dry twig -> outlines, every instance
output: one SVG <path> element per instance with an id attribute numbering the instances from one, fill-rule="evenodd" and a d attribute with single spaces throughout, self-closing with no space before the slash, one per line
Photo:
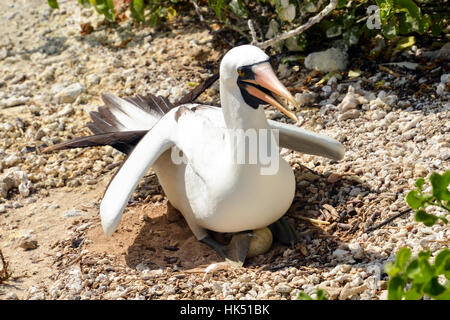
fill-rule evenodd
<path id="1" fill-rule="evenodd" d="M 201 22 L 204 22 L 205 20 L 202 14 L 201 14 L 199 5 L 198 5 L 196 0 L 193 0 L 191 1 L 199 18 Z"/>
<path id="2" fill-rule="evenodd" d="M 248 21 L 248 25 L 250 32 L 251 38 L 252 36 L 252 40 L 251 44 L 253 45 L 257 45 L 258 41 L 257 42 L 257 37 L 256 32 L 254 27 L 253 22 L 250 18 Z"/>
<path id="3" fill-rule="evenodd" d="M 329 225 L 330 223 L 331 222 L 316 219 L 310 218 L 300 215 L 295 215 L 291 217 L 293 217 L 301 220 L 308 221 L 308 222 L 313 223 L 325 225 Z"/>
<path id="4" fill-rule="evenodd" d="M 9 264 L 5 259 L 3 255 L 1 249 L 0 252 L 0 259 L 2 263 L 2 269 L 0 269 L 0 284 L 10 278 L 11 275 L 12 274 L 8 272 L 8 266 Z"/>
<path id="5" fill-rule="evenodd" d="M 390 223 L 396 219 L 406 214 L 411 212 L 412 210 L 413 209 L 409 208 L 397 214 L 392 217 L 387 219 L 379 224 L 370 228 L 366 230 L 366 233 L 369 233 L 381 227 Z"/>
<path id="6" fill-rule="evenodd" d="M 319 22 L 326 16 L 334 10 L 337 6 L 338 0 L 330 0 L 330 2 L 320 13 L 315 16 L 310 18 L 306 23 L 294 29 L 287 32 L 281 34 L 273 38 L 263 42 L 255 42 L 255 37 L 252 33 L 252 39 L 253 39 L 252 44 L 259 47 L 259 48 L 264 49 L 275 44 L 279 42 L 287 39 L 291 37 L 296 36 L 302 33 L 313 25 Z M 249 23 L 250 33 L 254 32 L 250 29 L 250 21 Z"/>

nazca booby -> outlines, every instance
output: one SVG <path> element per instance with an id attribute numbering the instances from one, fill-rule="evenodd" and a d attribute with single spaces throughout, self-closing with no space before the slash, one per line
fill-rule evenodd
<path id="1" fill-rule="evenodd" d="M 295 104 L 295 100 L 287 89 L 277 78 L 269 62 L 269 57 L 260 49 L 250 44 L 232 48 L 223 58 L 220 65 L 220 94 L 221 108 L 191 103 L 174 107 L 166 98 L 152 96 L 121 99 L 110 94 L 101 95 L 106 105 L 91 113 L 92 122 L 87 125 L 95 135 L 77 138 L 68 142 L 46 148 L 44 152 L 67 148 L 101 145 L 110 145 L 129 155 L 108 186 L 99 208 L 104 234 L 111 235 L 117 229 L 123 212 L 139 181 L 151 166 L 154 170 L 165 193 L 171 204 L 181 212 L 196 238 L 217 250 L 223 257 L 227 256 L 224 246 L 212 239 L 207 230 L 228 233 L 253 230 L 265 227 L 279 220 L 291 205 L 295 192 L 295 178 L 291 167 L 280 155 L 277 148 L 278 170 L 273 174 L 261 174 L 261 161 L 251 164 L 228 161 L 236 151 L 237 145 L 229 142 L 229 130 L 277 129 L 279 134 L 279 145 L 303 153 L 322 156 L 337 160 L 344 156 L 344 148 L 340 143 L 328 137 L 290 125 L 266 119 L 262 105 L 271 104 L 296 121 L 295 114 L 288 110 L 285 103 L 281 102 L 280 96 Z M 184 162 L 173 162 L 173 154 L 183 155 Z M 249 146 L 244 146 L 247 154 Z"/>

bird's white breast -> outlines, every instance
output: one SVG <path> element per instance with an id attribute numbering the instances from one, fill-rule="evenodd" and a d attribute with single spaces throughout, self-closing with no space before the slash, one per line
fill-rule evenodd
<path id="1" fill-rule="evenodd" d="M 189 164 L 174 165 L 170 160 L 170 155 L 168 151 L 158 162 L 155 168 L 160 182 L 170 202 L 185 216 L 186 220 L 194 219 L 196 224 L 204 228 L 219 232 L 236 232 L 256 229 L 270 225 L 284 215 L 289 208 L 293 200 L 295 192 L 295 179 L 292 169 L 284 159 L 279 158 L 279 169 L 275 175 L 261 175 L 261 168 L 256 164 L 232 165 L 219 161 L 213 166 L 214 172 L 207 177 L 202 176 Z"/>

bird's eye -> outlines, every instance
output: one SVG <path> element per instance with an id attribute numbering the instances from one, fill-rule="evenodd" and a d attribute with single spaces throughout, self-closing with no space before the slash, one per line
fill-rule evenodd
<path id="1" fill-rule="evenodd" d="M 245 74 L 243 70 L 242 69 L 238 69 L 238 72 L 239 76 L 244 77 Z"/>

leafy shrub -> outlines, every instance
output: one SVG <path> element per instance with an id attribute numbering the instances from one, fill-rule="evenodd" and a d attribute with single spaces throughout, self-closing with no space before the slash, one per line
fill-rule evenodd
<path id="1" fill-rule="evenodd" d="M 415 184 L 416 185 L 416 189 L 409 192 L 406 198 L 407 203 L 412 209 L 416 210 L 415 218 L 417 222 L 422 222 L 427 226 L 433 226 L 438 220 L 442 220 L 446 225 L 448 222 L 444 215 L 438 216 L 431 214 L 425 212 L 425 208 L 429 206 L 436 206 L 445 209 L 450 213 L 450 193 L 448 189 L 450 182 L 450 170 L 441 175 L 437 173 L 432 173 L 429 179 L 432 186 L 432 193 L 425 193 L 422 191 L 425 181 L 423 178 L 417 180 Z"/>
<path id="2" fill-rule="evenodd" d="M 450 250 L 446 249 L 439 252 L 435 259 L 433 265 L 429 260 L 432 253 L 428 250 L 419 252 L 417 257 L 411 259 L 411 249 L 404 247 L 397 252 L 395 263 L 390 263 L 385 266 L 385 270 L 390 277 L 388 285 L 388 299 L 393 300 L 403 299 L 410 300 L 414 300 L 421 299 L 424 295 L 441 300 L 450 300 Z M 448 222 L 444 215 L 438 216 L 424 212 L 427 206 L 436 206 L 445 209 L 450 214 L 449 199 L 450 201 L 450 193 L 448 189 L 450 182 L 450 171 L 446 171 L 443 175 L 436 173 L 432 173 L 429 178 L 432 188 L 432 193 L 425 193 L 422 191 L 425 183 L 425 179 L 421 178 L 416 181 L 416 189 L 409 192 L 406 198 L 408 205 L 416 211 L 415 220 L 423 223 L 427 226 L 432 226 L 440 220 L 447 224 Z M 445 284 L 439 283 L 439 276 L 446 279 Z"/>
<path id="3" fill-rule="evenodd" d="M 408 34 L 412 32 L 423 34 L 431 29 L 434 35 L 439 35 L 442 30 L 442 24 L 441 17 L 437 12 L 431 15 L 427 13 L 423 14 L 422 11 L 416 3 L 412 0 L 375 0 L 380 9 L 380 17 L 382 25 L 382 31 L 384 36 L 388 38 L 392 38 L 396 37 L 400 34 Z M 421 3 L 429 1 L 418 1 Z"/>
<path id="4" fill-rule="evenodd" d="M 403 298 L 407 300 L 416 300 L 420 299 L 425 295 L 438 300 L 450 300 L 450 250 L 444 249 L 438 253 L 433 264 L 429 261 L 431 254 L 430 250 L 419 252 L 417 257 L 411 259 L 411 249 L 404 247 L 397 252 L 395 263 L 386 264 L 385 270 L 390 277 L 388 285 L 388 300 L 400 300 Z M 439 284 L 439 276 L 447 278 L 445 284 Z"/>
<path id="5" fill-rule="evenodd" d="M 448 23 L 446 16 L 442 17 L 440 12 L 445 12 L 446 4 L 445 0 L 345 0 L 338 0 L 336 9 L 318 24 L 303 34 L 290 38 L 274 47 L 281 50 L 284 45 L 289 51 L 303 51 L 310 43 L 322 43 L 324 39 L 335 40 L 340 39 L 345 47 L 349 47 L 358 43 L 361 38 L 372 39 L 376 34 L 381 34 L 388 39 L 396 38 L 405 35 L 430 33 L 435 36 L 439 35 Z M 256 25 L 260 40 L 269 39 L 282 32 L 290 30 L 303 23 L 323 9 L 330 2 L 326 0 L 260 0 L 256 1 L 244 0 L 198 0 L 198 6 L 207 7 L 217 18 L 219 23 L 249 38 L 247 19 L 252 19 Z M 192 8 L 191 2 L 186 0 L 121 0 L 129 9 L 133 18 L 137 21 L 154 25 L 172 19 L 180 14 L 178 8 Z M 114 2 L 119 0 L 77 0 L 82 5 L 92 5 L 98 13 L 102 14 L 110 21 L 115 22 L 116 14 Z M 53 8 L 58 8 L 57 0 L 48 0 L 49 5 Z"/>

